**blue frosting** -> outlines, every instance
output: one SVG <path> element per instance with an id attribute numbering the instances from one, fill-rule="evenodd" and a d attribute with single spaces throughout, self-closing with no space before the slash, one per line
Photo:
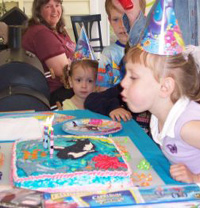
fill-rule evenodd
<path id="1" fill-rule="evenodd" d="M 41 176 L 44 174 L 48 174 L 52 175 L 52 179 L 48 179 L 32 180 L 22 182 L 15 182 L 15 186 L 20 187 L 27 187 L 31 189 L 36 189 L 40 187 L 45 188 L 69 187 L 74 185 L 82 186 L 95 183 L 100 185 L 110 183 L 108 182 L 116 183 L 129 180 L 129 177 L 114 176 L 102 176 L 102 177 L 93 175 L 89 177 L 88 175 L 80 175 L 70 178 L 53 179 L 54 174 L 59 173 L 71 173 L 85 171 L 89 171 L 100 170 L 95 167 L 95 161 L 91 160 L 95 157 L 99 155 L 105 155 L 111 157 L 115 157 L 122 166 L 110 168 L 106 170 L 113 171 L 122 171 L 126 172 L 127 168 L 123 166 L 125 162 L 120 154 L 117 150 L 113 143 L 104 138 L 102 139 L 94 139 L 90 137 L 81 138 L 82 141 L 87 140 L 89 146 L 86 146 L 87 154 L 85 154 L 81 157 L 77 158 L 71 158 L 63 159 L 58 157 L 60 149 L 62 150 L 65 148 L 77 150 L 77 148 L 83 148 L 82 152 L 85 153 L 85 146 L 76 146 L 77 138 L 72 136 L 65 138 L 58 138 L 54 140 L 54 145 L 55 149 L 54 151 L 53 158 L 50 158 L 50 154 L 48 149 L 43 149 L 43 140 L 29 140 L 17 142 L 16 147 L 16 161 L 17 171 L 16 175 L 20 178 L 28 178 L 31 176 Z M 102 168 L 101 171 L 105 171 Z M 80 141 L 80 137 L 78 140 Z"/>

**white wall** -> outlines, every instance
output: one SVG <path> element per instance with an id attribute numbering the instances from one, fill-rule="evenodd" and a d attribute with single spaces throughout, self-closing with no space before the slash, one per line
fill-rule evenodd
<path id="1" fill-rule="evenodd" d="M 105 9 L 105 0 L 90 0 L 90 14 L 96 14 L 100 13 L 101 15 L 102 20 L 101 21 L 101 28 L 103 43 L 104 46 L 106 46 L 110 44 L 110 40 L 109 23 L 107 17 L 107 15 Z"/>

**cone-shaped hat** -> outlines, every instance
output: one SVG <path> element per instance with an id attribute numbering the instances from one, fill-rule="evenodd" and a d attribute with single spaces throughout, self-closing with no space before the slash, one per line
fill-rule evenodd
<path id="1" fill-rule="evenodd" d="M 178 54 L 185 50 L 185 45 L 183 40 L 181 31 L 178 24 L 173 7 L 173 0 L 157 0 L 155 4 L 149 14 L 147 18 L 147 23 L 139 46 L 144 50 L 150 53 L 162 55 L 173 55 Z"/>
<path id="2" fill-rule="evenodd" d="M 76 47 L 74 54 L 74 59 L 76 60 L 87 59 L 96 60 L 96 58 L 94 54 L 94 52 L 89 42 L 89 40 L 86 33 L 84 26 L 82 26 L 80 33 L 79 38 L 77 42 Z"/>

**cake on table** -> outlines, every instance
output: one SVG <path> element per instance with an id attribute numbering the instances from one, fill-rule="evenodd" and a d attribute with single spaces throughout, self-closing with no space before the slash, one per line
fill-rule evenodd
<path id="1" fill-rule="evenodd" d="M 54 192 L 78 192 L 110 190 L 125 188 L 132 186 L 131 177 L 131 170 L 123 154 L 114 142 L 112 138 L 93 136 L 69 136 L 71 135 L 58 138 L 54 138 L 54 148 L 53 155 L 50 156 L 49 150 L 43 147 L 43 139 L 27 140 L 16 141 L 13 146 L 12 169 L 12 177 L 14 186 L 22 188 L 27 188 L 41 191 Z"/>

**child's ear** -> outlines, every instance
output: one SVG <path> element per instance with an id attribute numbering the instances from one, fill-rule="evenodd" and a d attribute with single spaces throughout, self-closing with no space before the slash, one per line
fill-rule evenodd
<path id="1" fill-rule="evenodd" d="M 160 95 L 164 98 L 169 97 L 171 97 L 169 96 L 173 93 L 175 86 L 175 80 L 171 77 L 165 77 L 167 78 L 163 78 L 161 81 Z"/>

